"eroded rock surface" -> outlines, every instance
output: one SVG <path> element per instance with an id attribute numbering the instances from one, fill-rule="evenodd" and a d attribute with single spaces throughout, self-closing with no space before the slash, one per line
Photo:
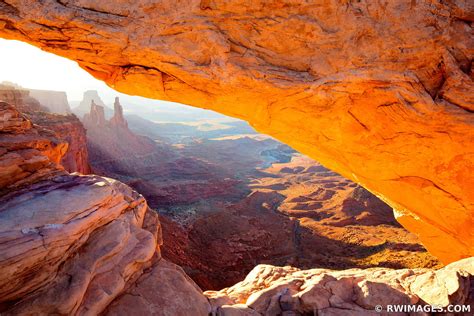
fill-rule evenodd
<path id="1" fill-rule="evenodd" d="M 127 290 L 122 296 L 113 302 L 108 309 L 105 315 L 190 315 L 204 316 L 209 314 L 210 310 L 210 304 L 200 289 L 184 272 L 180 267 L 162 259 L 161 261 L 152 268 L 147 270 L 137 281 L 134 285 Z"/>
<path id="2" fill-rule="evenodd" d="M 154 297 L 163 297 L 165 289 L 178 285 L 174 279 L 181 277 L 180 288 L 187 287 L 191 290 L 173 293 L 166 302 L 155 300 L 155 310 L 147 315 L 164 315 L 161 311 L 167 308 L 179 315 L 190 309 L 199 311 L 194 315 L 207 315 L 210 306 L 198 287 L 188 279 L 177 272 L 168 272 L 173 266 L 161 259 L 159 248 L 161 241 L 161 230 L 157 214 L 149 209 L 144 198 L 125 184 L 109 178 L 68 174 L 59 164 L 67 146 L 66 142 L 59 142 L 50 131 L 32 123 L 13 106 L 0 101 L 0 314 L 5 315 L 59 314 L 64 315 L 97 315 L 101 313 L 131 286 L 138 291 L 148 291 L 145 285 L 137 281 L 147 268 L 159 276 L 160 287 L 155 288 Z M 201 305 L 182 304 L 188 299 L 200 301 Z"/>
<path id="3" fill-rule="evenodd" d="M 60 164 L 69 172 L 78 172 L 84 174 L 88 174 L 92 172 L 89 163 L 89 156 L 87 148 L 87 142 L 86 131 L 82 123 L 76 116 L 71 114 L 64 115 L 35 111 L 37 112 L 27 112 L 28 116 L 34 123 L 51 130 L 56 134 L 58 138 L 68 143 L 67 151 L 61 159 Z"/>
<path id="4" fill-rule="evenodd" d="M 323 167 L 312 159 L 296 153 L 290 148 L 264 135 L 247 134 L 216 138 L 217 131 L 210 131 L 208 137 L 190 132 L 191 137 L 177 140 L 143 137 L 126 128 L 127 124 L 114 124 L 113 118 L 103 126 L 86 121 L 89 150 L 93 172 L 123 181 L 145 196 L 150 206 L 160 213 L 164 244 L 161 248 L 163 257 L 180 266 L 204 290 L 217 290 L 239 282 L 259 263 L 294 266 L 303 269 L 318 267 L 337 269 L 378 266 L 397 268 L 431 268 L 441 264 L 424 249 L 417 238 L 398 225 L 389 206 L 356 184 Z M 150 129 L 147 135 L 160 138 L 160 126 L 147 125 Z M 113 117 L 121 118 L 120 107 Z M 138 123 L 132 120 L 130 127 L 135 129 Z"/>
<path id="5" fill-rule="evenodd" d="M 50 1 L 46 2 L 11 0 L 0 3 L 0 36 L 29 42 L 43 49 L 75 60 L 85 69 L 119 91 L 207 108 L 247 120 L 260 131 L 270 134 L 379 195 L 395 209 L 399 221 L 410 230 L 418 234 L 428 249 L 446 263 L 473 255 L 474 166 L 472 148 L 474 144 L 473 119 L 473 47 L 472 27 L 474 8 L 469 1 L 309 1 L 305 2 L 281 1 L 199 0 L 180 2 L 121 1 L 117 3 L 90 1 Z"/>
<path id="6" fill-rule="evenodd" d="M 127 186 L 115 180 L 98 176 L 71 175 L 58 166 L 64 144 L 59 142 L 39 126 L 33 124 L 14 107 L 4 102 L 0 102 L 0 178 L 2 190 L 0 196 L 0 314 L 5 315 L 58 314 L 67 315 L 210 315 L 246 315 L 311 313 L 318 309 L 318 315 L 366 315 L 374 308 L 374 304 L 466 304 L 472 302 L 470 279 L 474 271 L 472 258 L 457 262 L 435 272 L 427 269 L 409 269 L 399 270 L 381 269 L 333 271 L 321 269 L 303 271 L 289 267 L 280 268 L 266 265 L 257 266 L 244 281 L 218 292 L 206 292 L 210 302 L 180 268 L 162 259 L 160 254 L 161 234 L 158 216 L 149 209 L 144 198 Z"/>
<path id="7" fill-rule="evenodd" d="M 67 149 L 60 160 L 60 164 L 69 172 L 78 172 L 83 174 L 87 174 L 91 172 L 88 160 L 87 141 L 85 128 L 77 117 L 69 112 L 65 115 L 52 112 L 49 108 L 32 96 L 31 90 L 12 86 L 0 85 L 0 100 L 4 101 L 12 105 L 23 114 L 33 123 L 38 125 L 39 129 L 43 129 L 43 133 L 51 134 L 51 132 L 55 134 L 55 138 L 59 141 L 67 143 Z M 47 97 L 51 91 L 36 90 L 37 93 L 42 92 L 43 96 Z M 61 96 L 62 94 L 58 92 L 57 95 Z"/>
<path id="8" fill-rule="evenodd" d="M 377 305 L 381 305 L 386 312 L 386 305 L 433 305 L 445 307 L 451 304 L 467 305 L 472 302 L 470 290 L 470 280 L 474 272 L 473 258 L 460 261 L 436 271 L 425 269 L 410 269 L 394 270 L 382 268 L 376 268 L 365 270 L 356 269 L 337 271 L 323 269 L 301 270 L 291 267 L 278 267 L 267 265 L 260 265 L 254 268 L 243 281 L 220 291 L 208 291 L 204 294 L 209 298 L 215 315 L 316 315 L 381 315 L 374 310 Z M 408 313 L 399 313 L 395 315 L 408 315 Z"/>

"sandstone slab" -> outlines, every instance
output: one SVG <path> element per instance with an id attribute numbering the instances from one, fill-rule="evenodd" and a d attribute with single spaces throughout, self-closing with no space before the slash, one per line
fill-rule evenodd
<path id="1" fill-rule="evenodd" d="M 324 269 L 301 270 L 291 267 L 278 267 L 267 265 L 257 265 L 243 281 L 220 291 L 207 291 L 203 293 L 208 297 L 216 315 L 304 315 L 308 314 L 319 315 L 381 315 L 374 311 L 377 304 L 383 307 L 382 315 L 409 315 L 404 313 L 387 314 L 387 305 L 418 305 L 423 306 L 427 304 L 445 307 L 450 304 L 467 305 L 472 303 L 471 285 L 473 258 L 468 258 L 447 266 L 439 270 L 419 269 L 406 269 L 394 270 L 385 268 L 353 269 L 337 271 Z"/>

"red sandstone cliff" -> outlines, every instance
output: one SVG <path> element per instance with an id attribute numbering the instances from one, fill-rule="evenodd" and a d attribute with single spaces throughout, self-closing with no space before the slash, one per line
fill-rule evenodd
<path id="1" fill-rule="evenodd" d="M 5 315 L 36 314 L 96 315 L 103 313 L 117 315 L 112 311 L 107 312 L 107 307 L 129 306 L 130 300 L 124 302 L 124 294 L 134 291 L 139 291 L 132 298 L 133 304 L 137 304 L 140 299 L 152 302 L 146 307 L 171 315 L 208 315 L 209 304 L 199 289 L 178 267 L 161 259 L 159 248 L 161 237 L 159 222 L 156 214 L 148 208 L 143 197 L 125 185 L 114 180 L 97 176 L 70 175 L 58 165 L 67 147 L 67 143 L 59 142 L 49 130 L 33 124 L 13 106 L 0 101 L 0 236 L 0 314 Z M 172 293 L 167 300 L 163 300 L 171 287 Z M 152 290 L 148 290 L 150 280 L 157 280 L 152 285 Z M 191 300 L 193 304 L 181 304 L 186 300 Z"/>
<path id="2" fill-rule="evenodd" d="M 86 130 L 80 120 L 74 114 L 65 115 L 61 115 L 42 112 L 26 112 L 28 116 L 34 123 L 54 131 L 58 138 L 68 143 L 67 151 L 59 163 L 69 172 L 78 172 L 82 174 L 87 174 L 91 173 L 91 170 L 89 162 L 89 156 L 87 148 L 87 143 Z"/>
<path id="3" fill-rule="evenodd" d="M 20 88 L 14 88 L 10 86 L 0 86 L 0 100 L 4 101 L 13 105 L 24 114 L 34 123 L 55 133 L 55 137 L 68 144 L 67 149 L 60 162 L 63 167 L 69 172 L 78 172 L 84 174 L 90 173 L 90 168 L 88 158 L 86 132 L 82 124 L 77 117 L 71 114 L 64 115 L 53 113 L 41 102 L 31 96 L 31 91 Z M 50 91 L 45 91 L 44 96 L 48 96 Z"/>

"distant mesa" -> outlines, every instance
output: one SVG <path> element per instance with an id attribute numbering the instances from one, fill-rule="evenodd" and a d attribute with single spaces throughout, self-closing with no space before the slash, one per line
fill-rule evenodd
<path id="1" fill-rule="evenodd" d="M 109 118 L 112 117 L 113 113 L 112 109 L 106 106 L 96 90 L 89 90 L 84 92 L 82 101 L 79 104 L 79 105 L 72 110 L 77 116 L 81 118 L 86 114 L 90 112 L 91 106 L 91 102 L 94 101 L 96 105 L 103 107 L 104 111 L 105 118 Z"/>
<path id="2" fill-rule="evenodd" d="M 19 111 L 42 111 L 49 112 L 49 109 L 41 105 L 39 101 L 31 97 L 29 91 L 17 85 L 13 85 L 3 81 L 0 85 L 0 100 L 15 106 Z"/>
<path id="3" fill-rule="evenodd" d="M 71 114 L 72 112 L 68 101 L 67 94 L 63 91 L 53 91 L 45 90 L 29 89 L 30 93 L 30 96 L 34 98 L 39 101 L 42 105 L 46 106 L 51 112 L 64 115 Z"/>

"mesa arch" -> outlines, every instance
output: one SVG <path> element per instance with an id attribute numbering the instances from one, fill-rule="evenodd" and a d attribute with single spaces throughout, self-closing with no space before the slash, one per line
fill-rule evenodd
<path id="1" fill-rule="evenodd" d="M 0 0 L 0 37 L 25 41 L 47 51 L 72 59 L 94 76 L 121 92 L 177 102 L 213 110 L 249 121 L 259 132 L 267 133 L 318 160 L 328 167 L 361 184 L 391 205 L 399 221 L 409 230 L 419 235 L 428 250 L 446 263 L 474 255 L 474 128 L 473 38 L 474 6 L 468 1 L 459 0 L 443 1 L 416 0 L 380 1 L 325 0 L 303 1 L 286 0 L 254 1 L 232 0 L 170 1 L 123 0 L 110 2 L 88 0 L 34 1 Z"/>

